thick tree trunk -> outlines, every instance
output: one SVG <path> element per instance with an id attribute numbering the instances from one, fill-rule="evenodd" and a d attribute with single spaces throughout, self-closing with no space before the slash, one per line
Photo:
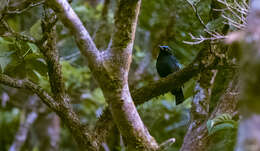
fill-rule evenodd
<path id="1" fill-rule="evenodd" d="M 186 135 L 185 134 L 184 142 L 181 148 L 181 151 L 207 151 L 208 149 L 209 142 L 212 137 L 209 137 L 207 127 L 207 120 L 212 119 L 218 115 L 222 114 L 227 113 L 231 115 L 235 115 L 234 112 L 235 114 L 237 110 L 238 94 L 237 96 L 238 90 L 238 77 L 236 76 L 229 82 L 228 87 L 225 92 L 220 99 L 213 112 L 206 118 L 200 118 L 198 117 L 192 120 Z M 203 88 L 202 90 L 201 87 L 199 93 L 203 92 Z M 198 112 L 200 108 L 197 107 Z M 194 114 L 198 116 L 198 113 Z"/>
<path id="2" fill-rule="evenodd" d="M 132 50 L 137 22 L 141 1 L 139 0 L 129 1 L 125 0 L 121 0 L 117 11 L 115 17 L 115 32 L 112 39 L 112 45 L 110 49 L 104 53 L 103 60 L 104 58 L 104 71 L 107 73 L 98 78 L 99 83 L 103 91 L 114 121 L 119 129 L 120 132 L 125 139 L 129 150 L 155 150 L 159 147 L 156 142 L 150 134 L 144 125 L 136 109 L 129 91 L 128 80 L 128 74 L 132 58 Z"/>
<path id="3" fill-rule="evenodd" d="M 260 92 L 259 94 L 260 86 L 260 54 L 259 56 L 260 48 L 260 15 L 259 17 L 260 11 L 260 4 L 259 0 L 251 0 L 251 10 L 248 19 L 248 26 L 247 33 L 244 38 L 244 42 L 242 48 L 241 54 L 242 60 L 241 59 L 242 67 L 241 76 L 242 86 L 241 99 L 240 97 L 241 107 L 242 119 L 240 123 L 237 142 L 237 146 L 236 151 L 259 151 L 260 149 L 260 100 Z"/>

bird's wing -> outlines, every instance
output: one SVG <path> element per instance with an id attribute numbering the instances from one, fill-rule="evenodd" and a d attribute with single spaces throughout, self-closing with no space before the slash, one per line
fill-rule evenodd
<path id="1" fill-rule="evenodd" d="M 182 69 L 182 65 L 178 62 L 177 61 L 177 66 L 181 69 Z"/>
<path id="2" fill-rule="evenodd" d="M 175 72 L 181 69 L 181 65 L 180 64 L 174 56 L 171 56 L 169 60 L 170 62 L 172 72 Z"/>

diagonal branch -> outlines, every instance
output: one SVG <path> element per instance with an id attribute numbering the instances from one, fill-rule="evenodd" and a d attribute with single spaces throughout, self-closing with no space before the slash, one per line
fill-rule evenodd
<path id="1" fill-rule="evenodd" d="M 9 147 L 9 151 L 19 151 L 22 147 L 27 138 L 29 130 L 33 127 L 32 126 L 36 120 L 38 116 L 37 112 L 33 111 L 31 111 L 26 117 L 25 121 L 23 123 L 21 120 L 19 127 L 19 128 L 15 136 L 15 138 L 10 148 Z"/>
<path id="2" fill-rule="evenodd" d="M 29 90 L 34 93 L 38 95 L 41 99 L 51 110 L 55 111 L 66 124 L 72 132 L 73 135 L 82 148 L 86 148 L 91 151 L 95 151 L 96 146 L 95 142 L 91 137 L 89 132 L 87 128 L 81 124 L 75 112 L 73 112 L 71 108 L 68 104 L 62 103 L 60 103 L 56 101 L 45 91 L 39 86 L 36 84 L 26 79 L 22 80 L 15 79 L 8 76 L 4 74 L 0 74 L 0 83 L 11 87 L 24 89 Z"/>
<path id="3" fill-rule="evenodd" d="M 80 121 L 76 113 L 74 112 L 70 103 L 70 99 L 66 93 L 63 79 L 61 70 L 61 66 L 59 60 L 59 53 L 56 47 L 56 28 L 55 24 L 57 20 L 56 16 L 52 10 L 44 6 L 44 17 L 42 21 L 42 29 L 44 33 L 43 40 L 42 38 L 41 43 L 37 43 L 40 49 L 44 56 L 48 66 L 48 73 L 50 81 L 51 89 L 56 102 L 59 103 L 59 107 L 54 110 L 59 116 L 69 129 L 79 145 L 81 149 L 96 150 L 95 141 L 91 137 L 90 133 L 87 126 L 83 126 Z"/>
<path id="4" fill-rule="evenodd" d="M 8 86 L 16 88 L 20 88 L 29 90 L 36 94 L 41 98 L 43 102 L 53 110 L 56 110 L 58 107 L 59 106 L 49 94 L 42 88 L 36 84 L 26 79 L 22 80 L 15 79 L 8 76 L 4 74 L 0 74 L 0 83 L 1 83 Z"/>
<path id="5" fill-rule="evenodd" d="M 37 101 L 38 97 L 35 95 L 30 97 L 29 97 L 28 101 L 30 102 L 30 109 L 28 108 L 25 109 L 25 112 L 29 112 L 28 111 L 30 112 L 26 114 L 26 116 L 25 120 L 20 120 L 20 123 L 18 131 L 17 131 L 14 139 L 11 146 L 10 145 L 9 151 L 20 151 L 26 140 L 30 129 L 31 129 L 36 120 L 37 120 L 38 116 L 37 109 L 37 104 L 36 106 L 38 99 Z"/>
<path id="6" fill-rule="evenodd" d="M 69 28 L 69 29 L 73 34 L 80 50 L 83 55 L 87 58 L 90 64 L 90 67 L 93 71 L 93 66 L 99 64 L 100 54 L 96 46 L 88 32 L 76 14 L 71 7 L 69 3 L 65 0 L 50 0 L 46 2 L 56 13 L 59 17 L 65 26 Z"/>
<path id="7" fill-rule="evenodd" d="M 208 30 L 208 28 L 204 22 L 199 14 L 197 7 L 197 6 L 194 5 L 193 2 L 189 1 L 190 0 L 185 0 L 192 8 L 195 13 L 196 17 L 197 17 L 200 23 L 204 28 Z"/>
<path id="8" fill-rule="evenodd" d="M 0 12 L 0 21 L 6 16 L 10 15 L 19 14 L 20 14 L 29 10 L 32 8 L 36 7 L 44 3 L 46 1 L 44 0 L 34 0 L 33 2 L 29 1 L 23 1 L 20 3 L 16 3 L 16 4 L 12 6 L 13 5 L 9 3 L 12 1 L 8 0 L 6 1 L 8 2 L 5 2 L 1 1 L 1 5 L 5 6 L 4 7 Z M 19 5 L 24 7 L 20 8 L 19 8 Z"/>
<path id="9" fill-rule="evenodd" d="M 27 1 L 29 2 L 29 4 L 23 4 L 26 6 L 23 8 L 18 8 L 20 9 L 16 8 L 14 9 L 13 7 L 12 9 L 11 11 L 9 7 L 11 7 L 13 6 L 9 6 L 9 0 L 8 1 L 8 5 L 7 3 L 6 12 L 5 10 L 4 15 L 6 14 L 10 15 L 8 14 L 20 14 L 32 8 L 40 5 L 44 3 L 46 1 L 44 0 L 36 0 L 32 2 Z"/>
<path id="10" fill-rule="evenodd" d="M 36 39 L 30 36 L 23 34 L 15 32 L 8 24 L 3 18 L 1 21 L 0 19 L 0 25 L 1 23 L 4 27 L 5 29 L 6 27 L 7 32 L 2 35 L 0 35 L 1 36 L 5 37 L 10 36 L 14 37 L 19 40 L 24 41 L 26 41 L 32 43 L 36 43 Z"/>

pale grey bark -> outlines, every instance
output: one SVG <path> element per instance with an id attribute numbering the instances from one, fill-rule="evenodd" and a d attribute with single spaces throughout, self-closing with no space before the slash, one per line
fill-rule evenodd
<path id="1" fill-rule="evenodd" d="M 159 147 L 156 142 L 145 127 L 138 113 L 132 100 L 128 86 L 128 74 L 131 61 L 132 50 L 137 20 L 141 2 L 140 0 L 129 1 L 121 0 L 115 16 L 115 30 L 113 35 L 111 48 L 101 54 L 97 49 L 94 43 L 83 25 L 70 6 L 66 1 L 54 0 L 49 3 L 49 6 L 53 8 L 61 19 L 64 24 L 69 28 L 75 37 L 77 43 L 83 55 L 87 57 L 90 69 L 98 82 L 109 105 L 110 110 L 112 113 L 114 121 L 122 134 L 128 141 L 127 143 L 130 148 L 138 150 L 155 150 Z"/>
<path id="2" fill-rule="evenodd" d="M 28 101 L 29 101 L 31 106 L 30 110 L 32 110 L 28 113 L 23 113 L 27 115 L 24 116 L 26 116 L 24 121 L 21 120 L 20 123 L 19 128 L 16 134 L 13 142 L 10 148 L 9 147 L 9 151 L 20 151 L 23 145 L 27 138 L 28 134 L 29 131 L 36 120 L 38 116 L 36 105 L 38 100 L 37 101 L 38 97 L 36 96 L 30 96 Z M 24 112 L 28 112 L 29 111 L 29 107 L 26 111 L 25 109 Z"/>

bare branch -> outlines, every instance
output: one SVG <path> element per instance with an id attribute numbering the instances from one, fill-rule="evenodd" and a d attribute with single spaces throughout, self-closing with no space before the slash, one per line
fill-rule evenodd
<path id="1" fill-rule="evenodd" d="M 90 133 L 89 132 L 87 128 L 80 123 L 80 121 L 77 116 L 72 110 L 70 106 L 71 105 L 59 103 L 53 99 L 50 95 L 39 86 L 28 80 L 19 80 L 15 79 L 3 74 L 0 74 L 0 83 L 16 88 L 20 88 L 29 90 L 34 93 L 38 95 L 45 104 L 50 107 L 50 109 L 56 112 L 66 124 L 72 132 L 73 135 L 77 141 L 81 146 L 81 147 L 86 148 L 91 151 L 95 151 L 97 147 L 96 148 L 96 144 L 95 140 L 91 139 Z M 64 102 L 67 103 L 69 102 Z"/>
<path id="2" fill-rule="evenodd" d="M 213 36 L 211 37 L 205 37 L 201 36 L 197 37 L 193 36 L 190 32 L 189 34 L 192 40 L 196 40 L 192 42 L 190 41 L 183 41 L 183 43 L 190 44 L 190 45 L 194 45 L 199 44 L 205 41 L 212 40 L 210 41 L 221 40 L 226 39 L 227 37 L 222 35 L 216 34 L 212 34 L 214 33 L 205 30 L 208 34 L 209 32 L 209 35 Z"/>
<path id="3" fill-rule="evenodd" d="M 28 114 L 26 118 L 24 123 L 22 123 L 21 121 L 20 126 L 17 133 L 16 132 L 15 140 L 9 149 L 9 151 L 19 151 L 22 146 L 24 143 L 26 141 L 28 132 L 32 125 L 35 121 L 37 119 L 38 115 L 35 111 L 32 111 L 32 112 Z"/>
<path id="4" fill-rule="evenodd" d="M 165 141 L 161 144 L 160 145 L 158 151 L 165 151 L 175 142 L 175 138 L 170 138 L 172 139 L 169 139 Z"/>
<path id="5" fill-rule="evenodd" d="M 62 120 L 66 124 L 79 145 L 80 149 L 96 150 L 97 148 L 95 141 L 91 137 L 90 133 L 87 126 L 83 126 L 80 121 L 78 116 L 73 110 L 71 105 L 69 96 L 66 94 L 65 90 L 64 83 L 61 71 L 61 66 L 59 60 L 59 53 L 56 47 L 56 28 L 55 24 L 57 20 L 55 14 L 52 10 L 48 8 L 44 8 L 44 18 L 42 21 L 42 29 L 44 33 L 43 39 L 41 41 L 38 45 L 40 49 L 44 56 L 48 66 L 48 73 L 50 81 L 51 89 L 54 96 L 56 102 L 59 103 L 59 107 L 54 110 L 59 116 Z"/>
<path id="6" fill-rule="evenodd" d="M 242 0 L 244 1 L 239 3 L 235 0 L 234 0 L 235 6 L 231 5 L 230 3 L 225 0 L 216 0 L 225 6 L 225 9 L 212 9 L 215 11 L 221 11 L 222 13 L 221 17 L 222 16 L 227 22 L 225 22 L 223 23 L 234 27 L 238 29 L 238 30 L 242 30 L 246 28 L 247 26 L 247 22 L 246 18 L 248 14 L 248 10 L 249 8 L 246 2 L 247 1 Z M 220 34 L 220 33 L 213 31 L 209 30 L 205 25 L 198 14 L 196 7 L 188 0 L 186 0 L 192 7 L 198 19 L 203 26 L 204 24 L 204 31 L 209 34 L 210 37 L 205 37 L 200 35 L 199 37 L 196 37 L 191 34 L 190 35 L 192 40 L 195 40 L 193 41 L 183 41 L 183 43 L 194 45 L 202 43 L 202 42 L 210 40 L 211 41 L 217 41 L 222 40 L 227 38 L 228 37 Z"/>
<path id="7" fill-rule="evenodd" d="M 238 29 L 242 29 L 246 28 L 246 26 L 248 25 L 239 23 L 232 19 L 224 15 L 221 16 L 229 22 L 225 24 L 230 24 L 232 26 L 236 27 Z"/>
<path id="8" fill-rule="evenodd" d="M 35 3 L 31 3 L 28 5 L 26 5 L 26 7 L 21 9 L 9 10 L 9 3 L 7 5 L 6 12 L 5 10 L 4 14 L 19 14 L 24 12 L 32 8 L 40 5 L 44 3 L 45 1 L 46 0 L 42 0 L 40 1 L 36 1 Z M 9 0 L 7 1 L 9 2 Z"/>
<path id="9" fill-rule="evenodd" d="M 94 70 L 92 66 L 95 66 L 99 64 L 100 54 L 97 48 L 88 32 L 74 11 L 73 10 L 68 2 L 63 0 L 50 0 L 46 2 L 57 14 L 58 15 L 65 26 L 70 29 L 70 30 L 73 34 L 75 38 L 79 48 L 81 52 L 84 56 L 88 58 L 88 60 L 90 63 L 90 67 L 93 71 Z"/>
<path id="10" fill-rule="evenodd" d="M 188 0 L 185 0 L 192 8 L 196 15 L 196 16 L 201 24 L 205 29 L 208 29 L 204 22 L 199 14 L 196 6 L 193 5 L 195 4 L 191 4 L 193 3 Z"/>
<path id="11" fill-rule="evenodd" d="M 26 80 L 18 80 L 10 77 L 4 74 L 0 74 L 0 83 L 7 85 L 11 87 L 18 88 L 26 89 L 31 91 L 36 94 L 42 99 L 44 103 L 52 109 L 55 110 L 58 108 L 58 105 L 50 95 L 39 86 L 34 83 L 30 81 L 25 79 Z"/>
<path id="12" fill-rule="evenodd" d="M 25 120 L 20 120 L 20 125 L 15 137 L 15 138 L 10 148 L 9 147 L 9 151 L 20 151 L 23 145 L 27 138 L 28 133 L 32 126 L 36 120 L 38 116 L 37 110 L 35 105 L 38 100 L 37 99 L 38 97 L 34 95 L 35 96 L 30 96 L 28 101 L 31 103 L 29 104 L 33 106 L 32 107 L 30 106 L 32 109 L 26 116 Z M 30 109 L 25 109 L 26 111 Z"/>

